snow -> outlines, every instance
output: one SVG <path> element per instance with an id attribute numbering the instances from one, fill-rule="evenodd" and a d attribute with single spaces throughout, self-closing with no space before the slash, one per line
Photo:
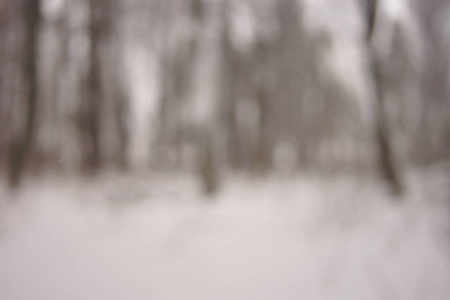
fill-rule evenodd
<path id="1" fill-rule="evenodd" d="M 157 299 L 444 299 L 450 297 L 450 257 L 448 249 L 448 177 L 422 173 L 408 175 L 410 189 L 402 201 L 391 201 L 382 188 L 369 179 L 357 180 L 351 177 L 325 178 L 317 176 L 283 176 L 257 180 L 238 175 L 228 180 L 222 193 L 210 200 L 201 196 L 193 179 L 184 175 L 159 175 L 151 174 L 127 176 L 107 175 L 97 180 L 63 179 L 48 179 L 30 184 L 16 196 L 9 196 L 6 190 L 0 189 L 2 197 L 0 245 L 0 299 L 10 300 L 29 299 Z"/>

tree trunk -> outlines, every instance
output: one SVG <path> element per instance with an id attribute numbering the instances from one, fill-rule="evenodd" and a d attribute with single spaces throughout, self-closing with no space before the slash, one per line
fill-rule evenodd
<path id="1" fill-rule="evenodd" d="M 82 139 L 83 151 L 83 159 L 82 164 L 83 170 L 89 173 L 95 173 L 101 167 L 102 159 L 101 135 L 103 90 L 102 89 L 101 62 L 101 46 L 103 40 L 108 33 L 109 25 L 106 14 L 110 13 L 108 3 L 103 0 L 89 0 L 90 17 L 89 22 L 89 36 L 90 40 L 89 61 L 89 67 L 84 87 L 85 92 L 81 101 L 81 122 L 80 126 Z"/>
<path id="2" fill-rule="evenodd" d="M 376 140 L 378 147 L 379 162 L 381 174 L 390 186 L 391 192 L 395 195 L 399 195 L 403 193 L 403 185 L 401 181 L 397 164 L 392 147 L 391 136 L 388 121 L 385 112 L 385 102 L 379 65 L 376 61 L 376 57 L 372 49 L 371 54 L 371 71 L 373 75 L 375 91 L 377 100 L 376 107 Z"/>
<path id="3" fill-rule="evenodd" d="M 218 189 L 218 175 L 217 168 L 218 168 L 215 156 L 214 145 L 214 141 L 212 134 L 209 130 L 200 130 L 199 139 L 198 143 L 199 151 L 199 172 L 203 187 L 203 192 L 207 195 L 212 195 L 216 193 Z"/>
<path id="4" fill-rule="evenodd" d="M 23 129 L 13 140 L 11 144 L 9 167 L 9 185 L 14 188 L 18 186 L 21 182 L 23 175 L 32 146 L 35 133 L 36 123 L 36 114 L 38 99 L 38 71 L 37 66 L 39 47 L 40 11 L 40 0 L 26 0 L 24 4 L 24 19 L 25 31 L 23 67 L 24 75 L 24 82 L 26 86 L 26 109 Z"/>
<path id="5" fill-rule="evenodd" d="M 378 6 L 378 0 L 366 0 L 367 26 L 367 40 L 370 63 L 370 70 L 375 91 L 376 102 L 375 107 L 376 137 L 376 142 L 378 147 L 379 163 L 381 174 L 384 180 L 389 184 L 391 191 L 394 195 L 398 195 L 402 194 L 404 188 L 400 176 L 392 145 L 388 121 L 385 110 L 385 99 L 383 83 L 383 77 L 381 73 L 380 66 L 375 49 L 373 40 L 377 14 Z"/>

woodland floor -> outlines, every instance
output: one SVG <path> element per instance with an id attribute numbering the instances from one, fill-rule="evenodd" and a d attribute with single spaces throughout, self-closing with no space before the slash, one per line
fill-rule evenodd
<path id="1" fill-rule="evenodd" d="M 413 299 L 450 300 L 450 178 L 446 171 L 434 168 L 424 171 L 407 173 L 408 191 L 402 199 L 391 199 L 380 185 L 371 180 L 339 177 L 326 179 L 316 176 L 283 177 L 254 180 L 241 176 L 228 180 L 222 192 L 212 200 L 200 196 L 192 179 L 187 176 L 139 175 L 127 176 L 109 175 L 93 180 L 47 178 L 26 185 L 24 189 L 12 197 L 4 187 L 0 192 L 0 300 L 85 300 L 234 299 L 250 300 L 299 299 Z"/>

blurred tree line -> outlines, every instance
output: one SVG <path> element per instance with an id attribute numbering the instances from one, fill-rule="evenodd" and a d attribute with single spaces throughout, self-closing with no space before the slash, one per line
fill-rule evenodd
<path id="1" fill-rule="evenodd" d="M 12 187 L 19 186 L 24 176 L 50 171 L 94 175 L 103 170 L 193 170 L 198 174 L 207 194 L 216 191 L 223 175 L 232 172 L 247 172 L 258 175 L 281 171 L 298 172 L 316 171 L 332 174 L 343 172 L 378 172 L 396 194 L 403 192 L 402 173 L 409 165 L 422 166 L 449 160 L 450 150 L 450 99 L 449 95 L 450 3 L 444 0 L 426 0 L 396 1 L 402 5 L 393 13 L 388 0 L 341 0 L 332 2 L 303 0 L 0 0 L 0 169 Z"/>

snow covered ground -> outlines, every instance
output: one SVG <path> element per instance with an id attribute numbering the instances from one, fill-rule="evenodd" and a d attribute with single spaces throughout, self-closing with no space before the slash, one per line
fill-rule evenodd
<path id="1" fill-rule="evenodd" d="M 90 300 L 229 299 L 256 300 L 293 299 L 421 299 L 440 300 L 450 299 L 450 270 L 449 177 L 431 172 L 410 173 L 408 179 L 409 191 L 402 201 L 391 201 L 381 188 L 368 179 L 303 177 L 256 180 L 240 177 L 228 181 L 223 192 L 214 199 L 206 199 L 198 194 L 194 181 L 185 176 L 106 176 L 95 181 L 48 179 L 31 184 L 13 198 L 5 189 L 0 189 L 0 300 Z"/>

